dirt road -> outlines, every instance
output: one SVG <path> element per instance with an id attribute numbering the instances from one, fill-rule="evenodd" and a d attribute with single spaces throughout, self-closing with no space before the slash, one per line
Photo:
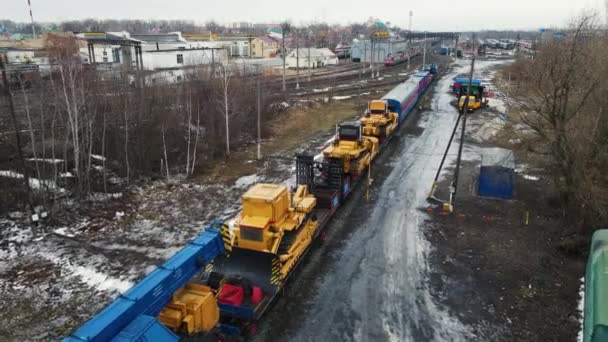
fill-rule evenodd
<path id="1" fill-rule="evenodd" d="M 453 77 L 464 72 L 468 68 L 457 66 L 437 82 L 432 93 L 431 110 L 414 114 L 391 143 L 388 149 L 373 166 L 374 183 L 370 190 L 370 200 L 366 204 L 364 191 L 360 187 L 346 207 L 329 227 L 330 232 L 327 241 L 312 251 L 310 261 L 305 263 L 302 269 L 303 277 L 297 278 L 269 316 L 262 324 L 257 340 L 362 340 L 418 341 L 425 340 L 469 340 L 476 339 L 475 330 L 463 324 L 434 299 L 430 291 L 428 255 L 431 247 L 421 230 L 429 216 L 423 209 L 427 206 L 426 199 L 438 164 L 457 116 L 456 109 L 448 103 L 453 99 L 448 92 Z M 494 63 L 478 63 L 478 69 L 483 70 Z M 454 158 L 451 154 L 447 162 Z"/>

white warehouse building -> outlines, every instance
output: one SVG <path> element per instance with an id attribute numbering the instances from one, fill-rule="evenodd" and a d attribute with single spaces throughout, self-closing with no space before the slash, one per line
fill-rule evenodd
<path id="1" fill-rule="evenodd" d="M 286 64 L 288 68 L 316 68 L 331 65 L 337 65 L 339 61 L 338 57 L 333 52 L 327 48 L 301 48 L 297 50 L 295 48 L 286 55 Z M 310 52 L 310 58 L 308 57 Z"/>
<path id="2" fill-rule="evenodd" d="M 187 49 L 157 50 L 144 51 L 142 52 L 143 68 L 146 70 L 154 70 L 186 67 L 200 65 L 211 64 L 212 62 L 219 63 L 225 61 L 227 58 L 225 49 L 193 48 L 195 49 Z"/>

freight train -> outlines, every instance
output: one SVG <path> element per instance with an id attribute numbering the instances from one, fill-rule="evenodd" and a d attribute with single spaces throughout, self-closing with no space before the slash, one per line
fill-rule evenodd
<path id="1" fill-rule="evenodd" d="M 370 101 L 364 116 L 360 120 L 345 122 L 338 126 L 334 142 L 323 150 L 321 161 L 310 155 L 297 155 L 296 160 L 296 188 L 291 190 L 281 184 L 255 184 L 242 195 L 242 210 L 231 229 L 222 222 L 216 222 L 200 236 L 67 338 L 64 342 L 91 341 L 177 341 L 180 335 L 193 335 L 204 340 L 216 340 L 222 337 L 247 335 L 255 332 L 255 324 L 270 307 L 307 253 L 315 240 L 328 228 L 329 221 L 349 197 L 353 190 L 365 178 L 370 165 L 414 108 L 419 98 L 426 92 L 438 68 L 434 65 L 426 71 L 418 72 L 399 85 L 379 100 Z"/>

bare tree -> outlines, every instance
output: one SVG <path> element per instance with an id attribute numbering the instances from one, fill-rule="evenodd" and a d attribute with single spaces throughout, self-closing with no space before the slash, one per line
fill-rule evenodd
<path id="1" fill-rule="evenodd" d="M 525 125 L 535 132 L 542 147 L 546 145 L 554 170 L 555 182 L 558 186 L 563 199 L 565 215 L 573 205 L 578 206 L 576 213 L 588 213 L 587 217 L 598 216 L 608 217 L 606 210 L 608 202 L 605 195 L 593 196 L 596 186 L 601 183 L 608 187 L 608 182 L 594 171 L 608 166 L 607 145 L 605 138 L 607 122 L 605 91 L 607 90 L 608 69 L 605 64 L 606 52 L 606 37 L 597 34 L 596 14 L 582 14 L 571 26 L 564 39 L 544 43 L 534 60 L 521 59 L 507 72 L 514 71 L 514 81 L 520 85 L 512 89 L 514 97 L 521 98 L 522 120 Z"/>

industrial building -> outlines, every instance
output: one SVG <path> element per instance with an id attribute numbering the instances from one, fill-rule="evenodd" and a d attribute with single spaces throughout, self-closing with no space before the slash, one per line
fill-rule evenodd
<path id="1" fill-rule="evenodd" d="M 375 41 L 373 43 L 373 57 L 372 54 L 372 42 L 368 39 L 354 39 L 351 48 L 351 59 L 355 62 L 364 62 L 368 63 L 372 61 L 372 56 L 374 63 L 383 63 L 385 57 L 390 53 L 395 53 L 399 51 L 405 51 L 409 45 L 407 40 L 397 40 Z"/>
<path id="2" fill-rule="evenodd" d="M 295 49 L 291 50 L 286 56 L 286 64 L 288 68 L 316 68 L 331 65 L 336 65 L 339 63 L 338 56 L 327 48 L 304 48 Z"/>
<path id="3" fill-rule="evenodd" d="M 271 58 L 276 57 L 281 47 L 280 41 L 276 39 L 269 36 L 259 36 L 252 40 L 251 48 L 252 52 L 251 56 L 256 57 Z"/>

